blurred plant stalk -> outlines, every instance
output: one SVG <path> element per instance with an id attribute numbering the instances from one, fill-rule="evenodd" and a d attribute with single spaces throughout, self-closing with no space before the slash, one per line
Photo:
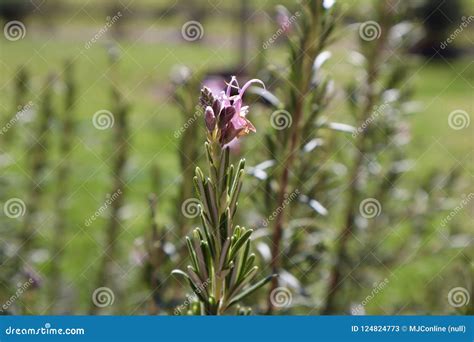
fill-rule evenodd
<path id="1" fill-rule="evenodd" d="M 71 171 L 71 159 L 72 145 L 75 135 L 75 116 L 74 107 L 76 100 L 76 86 L 74 78 L 74 67 L 72 61 L 65 61 L 64 72 L 65 93 L 64 108 L 61 118 L 62 122 L 59 140 L 59 150 L 60 158 L 57 174 L 57 187 L 55 195 L 55 219 L 53 228 L 54 234 L 51 248 L 52 252 L 52 256 L 49 283 L 49 300 L 53 310 L 59 310 L 58 302 L 61 300 L 62 282 L 62 275 L 61 270 L 67 232 L 68 219 L 67 221 L 68 195 Z"/>
<path id="2" fill-rule="evenodd" d="M 24 66 L 20 66 L 17 71 L 15 76 L 14 97 L 13 107 L 11 113 L 5 118 L 5 122 L 8 122 L 11 118 L 12 115 L 17 115 L 20 111 L 24 110 L 26 105 L 27 105 L 29 92 L 30 76 L 28 72 Z M 5 143 L 8 147 L 14 139 L 15 135 L 15 127 L 11 127 L 2 135 Z"/>
<path id="3" fill-rule="evenodd" d="M 105 242 L 102 259 L 100 263 L 94 289 L 102 287 L 108 287 L 112 289 L 115 294 L 115 300 L 121 304 L 121 299 L 122 289 L 119 284 L 115 270 L 119 264 L 118 254 L 118 240 L 121 230 L 121 225 L 120 210 L 123 205 L 126 184 L 124 180 L 125 176 L 125 169 L 128 158 L 128 141 L 129 135 L 128 118 L 129 106 L 120 90 L 117 86 L 119 73 L 118 68 L 118 57 L 114 47 L 109 50 L 110 63 L 112 112 L 114 117 L 113 135 L 113 145 L 114 149 L 113 154 L 112 185 L 110 194 L 121 194 L 112 201 L 110 208 L 110 214 L 105 233 Z M 92 302 L 89 309 L 89 314 L 95 314 L 101 309 Z"/>
<path id="4" fill-rule="evenodd" d="M 356 219 L 359 208 L 359 202 L 361 194 L 361 173 L 366 164 L 365 161 L 366 155 L 369 151 L 370 130 L 366 129 L 357 135 L 355 143 L 356 157 L 350 169 L 347 186 L 349 190 L 345 212 L 343 216 L 343 228 L 336 242 L 336 260 L 330 271 L 328 288 L 328 292 L 322 312 L 325 315 L 338 313 L 342 313 L 347 308 L 338 305 L 338 297 L 342 290 L 342 284 L 344 272 L 347 260 L 347 251 L 349 240 L 353 236 L 356 225 Z M 387 62 L 382 59 L 386 45 L 390 29 L 393 24 L 394 17 L 389 0 L 385 0 L 377 4 L 378 18 L 380 25 L 378 38 L 369 43 L 361 40 L 361 45 L 370 45 L 366 51 L 366 72 L 365 83 L 360 87 L 364 90 L 363 101 L 360 105 L 358 117 L 358 127 L 362 126 L 364 122 L 368 122 L 373 114 L 373 109 L 376 103 L 381 102 L 380 94 L 377 89 L 377 82 L 382 64 Z M 379 192 L 379 196 L 383 195 Z"/>
<path id="5" fill-rule="evenodd" d="M 42 99 L 38 117 L 38 121 L 35 128 L 34 140 L 28 154 L 29 167 L 29 185 L 27 193 L 26 206 L 27 209 L 24 218 L 23 224 L 19 236 L 18 261 L 22 266 L 24 272 L 29 265 L 30 254 L 35 245 L 36 237 L 36 230 L 42 228 L 37 216 L 44 189 L 44 172 L 47 167 L 50 129 L 50 122 L 53 116 L 52 98 L 53 92 L 52 86 L 55 80 L 55 75 L 49 75 L 44 85 L 41 98 Z M 34 295 L 30 294 L 25 296 L 24 304 L 22 309 L 26 312 L 34 310 Z"/>
<path id="6" fill-rule="evenodd" d="M 162 284 L 162 278 L 161 271 L 166 255 L 163 248 L 165 242 L 164 235 L 160 234 L 158 227 L 156 215 L 157 207 L 157 197 L 155 193 L 151 193 L 149 196 L 150 222 L 150 232 L 145 242 L 148 256 L 147 268 L 146 271 L 147 279 L 151 292 L 150 296 L 151 298 L 148 313 L 154 315 L 158 314 L 160 310 L 161 297 L 160 288 Z"/>
<path id="7" fill-rule="evenodd" d="M 313 123 L 316 113 L 309 115 L 311 120 L 305 121 L 305 113 L 310 112 L 309 104 L 312 98 L 309 93 L 314 89 L 314 76 L 316 71 L 315 62 L 316 57 L 320 54 L 325 46 L 329 35 L 333 27 L 331 18 L 332 14 L 327 14 L 321 1 L 304 1 L 300 28 L 295 38 L 289 40 L 290 56 L 290 74 L 288 78 L 288 89 L 289 97 L 285 109 L 291 116 L 291 125 L 284 130 L 284 134 L 280 136 L 282 151 L 273 154 L 282 155 L 283 159 L 277 162 L 276 177 L 278 186 L 276 208 L 281 208 L 277 212 L 274 222 L 271 252 L 271 264 L 272 272 L 278 274 L 281 270 L 282 263 L 281 258 L 283 233 L 289 208 L 285 203 L 289 192 L 293 191 L 294 185 L 291 180 L 290 173 L 295 172 L 295 166 L 300 158 L 302 138 L 308 138 L 303 134 Z M 268 293 L 267 308 L 267 313 L 271 314 L 274 308 L 272 294 L 278 286 L 278 279 L 274 277 Z M 281 130 L 276 133 L 281 134 Z"/>

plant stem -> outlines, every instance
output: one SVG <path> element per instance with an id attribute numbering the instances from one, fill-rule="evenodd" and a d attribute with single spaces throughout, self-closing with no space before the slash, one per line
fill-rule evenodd
<path id="1" fill-rule="evenodd" d="M 281 266 L 281 248 L 286 209 L 284 205 L 285 197 L 289 188 L 290 176 L 290 170 L 294 167 L 295 157 L 299 150 L 302 132 L 300 127 L 304 115 L 305 99 L 310 88 L 312 75 L 313 62 L 322 47 L 318 40 L 318 35 L 319 31 L 318 27 L 321 11 L 320 4 L 310 6 L 311 10 L 311 15 L 308 19 L 308 29 L 300 38 L 299 52 L 293 57 L 292 64 L 292 72 L 289 79 L 295 83 L 290 86 L 290 108 L 292 116 L 292 122 L 289 145 L 282 167 L 282 171 L 278 183 L 280 187 L 278 192 L 276 206 L 281 209 L 277 213 L 275 220 L 272 242 L 272 256 L 271 265 L 273 274 L 278 274 Z M 273 277 L 268 294 L 267 307 L 267 314 L 271 314 L 273 310 L 273 305 L 271 299 L 271 294 L 278 286 L 278 277 Z"/>
<path id="2" fill-rule="evenodd" d="M 14 100 L 13 107 L 11 115 L 18 115 L 16 114 L 25 109 L 29 85 L 30 79 L 29 74 L 24 66 L 20 66 L 17 71 L 15 77 Z M 11 128 L 1 135 L 4 137 L 4 141 L 7 146 L 12 142 L 15 137 L 15 127 L 9 127 Z M 6 118 L 7 121 L 13 119 L 9 114 Z"/>
<path id="3" fill-rule="evenodd" d="M 116 276 L 112 271 L 117 263 L 117 252 L 121 221 L 119 214 L 119 210 L 123 205 L 124 201 L 125 183 L 124 179 L 125 173 L 125 167 L 128 156 L 128 126 L 127 122 L 128 106 L 124 99 L 119 89 L 114 85 L 112 85 L 112 98 L 114 106 L 113 113 L 115 117 L 114 132 L 114 146 L 116 147 L 113 171 L 114 178 L 110 194 L 120 194 L 111 203 L 111 212 L 106 232 L 106 242 L 104 250 L 103 258 L 101 262 L 95 288 L 112 286 L 115 293 L 115 300 L 120 303 L 121 289 L 117 287 Z M 100 308 L 92 303 L 88 313 L 95 314 Z"/>
<path id="4" fill-rule="evenodd" d="M 70 163 L 69 156 L 73 139 L 74 128 L 73 107 L 75 100 L 75 85 L 72 74 L 72 64 L 68 60 L 65 67 L 66 88 L 65 111 L 63 114 L 63 124 L 60 139 L 60 154 L 62 159 L 59 166 L 57 176 L 57 188 L 55 205 L 56 209 L 56 219 L 54 225 L 54 233 L 52 245 L 52 254 L 53 258 L 51 262 L 50 290 L 49 297 L 51 303 L 55 304 L 56 300 L 60 294 L 61 288 L 61 264 L 63 253 L 65 237 L 66 219 L 66 208 L 65 204 L 70 170 Z"/>
<path id="5" fill-rule="evenodd" d="M 47 149 L 49 145 L 49 131 L 50 120 L 53 114 L 52 103 L 52 84 L 54 81 L 54 76 L 50 75 L 47 79 L 43 93 L 41 106 L 38 119 L 36 136 L 28 158 L 31 161 L 29 193 L 26 202 L 26 212 L 19 238 L 20 242 L 20 246 L 16 268 L 19 269 L 27 264 L 31 250 L 34 246 L 36 231 L 42 224 L 36 221 L 36 216 L 41 198 L 43 193 L 43 173 L 47 165 Z M 23 310 L 32 310 L 31 305 L 34 300 L 32 294 L 25 297 Z"/>
<path id="6" fill-rule="evenodd" d="M 298 101 L 294 116 L 294 120 L 295 128 L 291 137 L 290 152 L 284 163 L 283 170 L 280 180 L 280 187 L 277 202 L 277 207 L 282 209 L 277 212 L 273 234 L 272 256 L 271 265 L 273 274 L 278 274 L 279 272 L 281 261 L 280 255 L 281 243 L 283 233 L 284 217 L 285 212 L 284 207 L 285 196 L 287 192 L 289 180 L 289 172 L 292 167 L 295 153 L 293 153 L 298 147 L 300 134 L 297 128 L 299 124 L 302 113 L 303 100 L 300 96 L 300 100 Z M 272 291 L 278 287 L 278 278 L 274 277 L 272 280 L 268 296 L 267 306 L 268 308 L 268 314 L 271 314 L 273 310 L 273 306 L 271 296 Z"/>
<path id="7" fill-rule="evenodd" d="M 149 259 L 150 267 L 149 285 L 151 290 L 151 300 L 149 308 L 149 314 L 155 315 L 158 314 L 160 309 L 159 304 L 159 294 L 157 290 L 160 284 L 160 267 L 162 264 L 164 255 L 163 250 L 163 242 L 160 238 L 156 221 L 156 214 L 157 198 L 156 194 L 153 193 L 149 195 L 150 222 L 151 233 L 150 242 L 146 241 L 148 247 L 147 250 Z"/>
<path id="8" fill-rule="evenodd" d="M 347 259 L 346 251 L 348 242 L 353 232 L 358 207 L 357 203 L 359 196 L 359 176 L 364 166 L 363 162 L 365 157 L 367 146 L 368 131 L 364 130 L 361 134 L 358 135 L 355 144 L 357 156 L 350 172 L 349 181 L 350 192 L 347 201 L 346 211 L 344 215 L 344 227 L 337 241 L 336 254 L 336 261 L 330 272 L 328 288 L 328 293 L 322 313 L 326 315 L 335 313 L 339 311 L 336 301 L 339 292 L 341 288 L 340 284 L 343 272 L 343 268 Z M 368 61 L 365 101 L 361 110 L 361 123 L 367 121 L 372 113 L 372 109 L 375 104 L 376 99 L 375 88 L 375 81 L 378 79 L 380 58 L 382 53 L 387 36 L 387 25 L 383 25 L 381 34 L 374 47 Z"/>
<path id="9" fill-rule="evenodd" d="M 34 238 L 34 229 L 33 224 L 40 198 L 43 192 L 41 176 L 47 165 L 46 160 L 46 155 L 48 144 L 48 130 L 52 113 L 52 88 L 53 76 L 49 76 L 47 80 L 42 98 L 42 103 L 39 115 L 39 120 L 37 128 L 36 137 L 30 152 L 29 159 L 31 162 L 31 172 L 30 176 L 31 182 L 29 189 L 29 195 L 27 201 L 27 208 L 21 236 L 22 247 L 20 251 L 22 256 L 26 258 L 32 246 Z"/>

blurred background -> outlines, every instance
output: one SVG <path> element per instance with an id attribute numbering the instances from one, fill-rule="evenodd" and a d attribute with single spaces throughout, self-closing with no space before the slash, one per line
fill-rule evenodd
<path id="1" fill-rule="evenodd" d="M 194 195 L 182 187 L 185 165 L 202 164 L 202 157 L 189 147 L 204 142 L 203 125 L 195 115 L 200 85 L 205 79 L 208 85 L 222 88 L 231 74 L 243 80 L 256 77 L 272 84 L 272 74 L 285 67 L 288 57 L 285 34 L 281 34 L 281 3 L 293 14 L 301 10 L 296 1 L 258 0 L 227 1 L 135 0 L 0 0 L 0 18 L 3 30 L 0 40 L 0 115 L 2 130 L 0 150 L 0 245 L 0 303 L 4 303 L 2 313 L 48 314 L 57 313 L 71 314 L 104 312 L 118 314 L 166 313 L 184 300 L 184 289 L 166 273 L 184 264 L 178 241 L 189 231 L 193 219 L 178 221 L 181 200 Z M 458 311 L 448 300 L 448 291 L 460 287 L 472 298 L 473 274 L 473 128 L 472 119 L 474 74 L 473 56 L 474 6 L 470 0 L 411 0 L 405 20 L 416 24 L 408 33 L 415 41 L 399 61 L 409 69 L 412 114 L 405 117 L 411 141 L 405 146 L 406 160 L 412 161 L 400 183 L 398 194 L 411 201 L 408 219 L 382 221 L 376 243 L 384 258 L 362 258 L 347 279 L 345 314 L 363 304 L 362 314 L 450 314 Z M 337 25 L 324 72 L 333 78 L 336 92 L 344 92 L 349 83 L 358 81 L 354 69 L 358 36 L 357 23 L 371 20 L 372 1 L 337 0 Z M 282 312 L 293 314 L 319 314 L 330 262 L 325 259 L 334 235 L 322 236 L 308 253 L 316 256 L 321 264 L 303 291 L 292 271 L 284 279 L 293 296 L 293 306 Z M 258 131 L 234 151 L 247 157 L 250 167 L 262 163 L 262 134 L 271 128 L 269 120 L 272 109 L 255 97 L 248 97 L 254 108 L 249 115 Z M 242 220 L 264 240 L 262 215 L 250 190 L 259 186 L 250 175 L 240 208 Z M 167 239 L 162 244 L 163 264 L 150 263 L 150 193 L 155 193 L 157 230 Z M 336 96 L 325 112 L 326 119 L 353 125 L 344 96 Z M 318 221 L 318 233 L 338 229 L 340 200 L 326 201 L 329 216 Z M 113 289 L 112 300 L 97 309 L 90 304 L 99 285 Z M 344 140 L 334 143 L 334 154 L 340 175 L 344 176 Z M 453 128 L 449 118 L 452 112 L 461 113 L 461 124 Z M 447 223 L 442 223 L 465 198 L 466 202 Z M 258 255 L 264 265 L 266 249 L 262 241 Z M 117 291 L 103 277 L 113 277 L 121 290 Z M 5 206 L 16 202 L 18 211 L 6 212 Z M 371 245 L 370 236 L 362 236 L 361 245 Z M 157 269 L 164 274 L 149 283 Z M 308 308 L 301 304 L 309 295 L 312 299 Z M 112 244 L 114 257 L 106 258 Z"/>

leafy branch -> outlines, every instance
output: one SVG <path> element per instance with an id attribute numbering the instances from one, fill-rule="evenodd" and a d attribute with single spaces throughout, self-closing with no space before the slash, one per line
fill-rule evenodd
<path id="1" fill-rule="evenodd" d="M 205 175 L 198 166 L 195 171 L 194 183 L 200 202 L 200 215 L 202 228 L 195 228 L 190 237 L 185 237 L 191 263 L 185 271 L 175 270 L 171 273 L 183 276 L 198 299 L 191 307 L 191 314 L 218 315 L 226 313 L 232 307 L 243 300 L 271 280 L 272 275 L 253 283 L 259 272 L 259 267 L 255 265 L 256 256 L 251 251 L 251 238 L 252 230 L 234 224 L 233 220 L 238 206 L 238 198 L 242 188 L 245 160 L 241 159 L 236 167 L 230 162 L 228 142 L 248 133 L 253 127 L 245 117 L 247 108 L 241 106 L 243 93 L 250 83 L 245 84 L 241 90 L 233 77 L 225 94 L 223 91 L 218 99 L 205 87 L 201 93 L 201 103 L 206 110 L 206 125 L 208 132 L 205 146 L 209 168 L 209 176 Z M 232 88 L 240 90 L 238 95 L 230 96 Z M 250 310 L 244 310 L 240 313 L 248 313 Z"/>

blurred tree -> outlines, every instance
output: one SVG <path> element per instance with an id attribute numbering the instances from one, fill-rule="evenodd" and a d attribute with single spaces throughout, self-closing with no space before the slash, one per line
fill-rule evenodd
<path id="1" fill-rule="evenodd" d="M 7 21 L 16 20 L 22 20 L 35 9 L 32 1 L 26 0 L 0 0 L 0 16 Z"/>
<path id="2" fill-rule="evenodd" d="M 459 50 L 455 49 L 452 45 L 448 45 L 445 49 L 440 48 L 441 43 L 446 40 L 450 34 L 450 30 L 461 22 L 462 9 L 460 0 L 452 0 L 448 1 L 442 0 L 423 0 L 425 1 L 413 2 L 414 12 L 417 18 L 422 24 L 425 32 L 425 36 L 415 48 L 414 51 L 428 57 L 440 58 L 440 56 L 447 57 L 454 57 L 459 54 Z"/>

